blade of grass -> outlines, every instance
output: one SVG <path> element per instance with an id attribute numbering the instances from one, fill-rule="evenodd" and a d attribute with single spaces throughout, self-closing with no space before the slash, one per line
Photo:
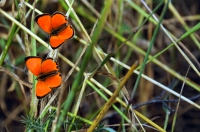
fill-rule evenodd
<path id="1" fill-rule="evenodd" d="M 99 20 L 99 23 L 96 28 L 92 37 L 92 41 L 88 48 L 88 50 L 84 56 L 83 58 L 83 62 L 81 66 L 80 71 L 78 73 L 77 77 L 74 82 L 73 82 L 71 91 L 66 101 L 65 105 L 63 109 L 64 110 L 62 114 L 60 116 L 58 120 L 58 125 L 57 123 L 56 130 L 54 131 L 59 132 L 60 130 L 61 124 L 62 124 L 67 113 L 72 103 L 77 90 L 79 85 L 80 85 L 81 79 L 86 68 L 92 54 L 93 48 L 97 41 L 99 37 L 100 33 L 101 33 L 106 20 L 108 14 L 113 1 L 112 0 L 108 0 L 107 2 L 106 0 L 104 7 L 103 7 L 101 15 L 105 17 L 101 17 L 103 18 Z"/>
<path id="2" fill-rule="evenodd" d="M 180 97 L 179 97 L 178 101 L 175 112 L 172 124 L 172 127 L 171 132 L 173 132 L 175 127 L 176 120 L 178 112 L 180 102 L 183 90 L 183 89 L 185 85 L 185 80 L 182 85 L 180 93 Z M 190 65 L 186 73 L 185 79 L 186 81 L 186 78 L 190 69 Z"/>
<path id="3" fill-rule="evenodd" d="M 134 63 L 130 69 L 127 73 L 122 81 L 119 85 L 118 87 L 110 98 L 106 103 L 102 109 L 93 122 L 93 124 L 89 127 L 88 132 L 93 132 L 96 127 L 100 121 L 104 116 L 108 110 L 114 102 L 119 93 L 121 89 L 125 84 L 132 74 L 137 65 L 137 63 Z"/>
<path id="4" fill-rule="evenodd" d="M 5 58 L 11 43 L 16 34 L 19 30 L 18 26 L 15 24 L 14 23 L 8 36 L 8 38 L 6 44 L 2 53 L 1 52 L 0 61 L 0 67 L 3 63 Z"/>
<path id="5" fill-rule="evenodd" d="M 162 84 L 143 74 L 142 73 L 142 77 L 147 80 L 151 82 L 157 86 L 161 88 L 178 97 L 180 96 L 178 93 L 170 89 Z M 118 60 L 115 60 L 117 59 L 111 57 L 110 59 L 112 59 L 110 60 L 118 64 L 127 69 L 129 69 L 131 68 L 127 65 L 123 63 Z M 182 101 L 183 100 L 187 102 L 197 108 L 200 109 L 200 106 L 192 101 L 183 96 L 181 96 Z M 68 64 L 73 67 L 74 65 L 71 61 L 63 56 L 64 55 L 58 54 L 60 58 Z M 199 88 L 199 85 L 198 85 L 194 83 L 189 80 L 186 80 L 187 83 L 188 81 L 189 86 L 190 86 L 194 87 Z M 182 76 L 178 74 L 176 75 L 178 76 L 174 76 L 181 80 L 180 78 L 182 78 Z M 99 50 L 97 51 L 101 53 L 100 54 L 104 54 L 106 57 L 107 55 L 106 53 L 102 53 L 103 52 Z M 159 61 L 155 59 L 156 60 L 152 60 L 156 62 L 156 65 L 158 61 L 159 63 L 157 64 L 160 64 L 162 67 L 161 62 L 160 63 Z M 86 44 L 86 42 L 85 41 L 81 39 L 80 41 L 81 43 Z M 134 72 L 135 74 L 139 74 L 139 72 L 135 70 Z M 129 46 L 133 45 L 130 41 L 126 42 L 131 45 Z M 76 70 L 78 71 L 81 69 L 78 67 L 76 67 Z M 124 37 L 123 41 L 127 40 Z M 150 58 L 153 56 L 148 57 Z M 166 68 L 165 66 L 164 68 Z M 105 90 L 106 92 L 106 89 Z"/>
<path id="6" fill-rule="evenodd" d="M 187 25 L 185 21 L 184 21 L 182 17 L 177 11 L 171 2 L 170 1 L 169 8 L 173 14 L 176 19 L 178 19 L 178 20 L 186 31 L 188 31 L 190 29 Z M 193 41 L 200 50 L 200 43 L 199 42 L 194 35 L 195 34 L 190 34 L 190 36 Z"/>
<path id="7" fill-rule="evenodd" d="M 77 100 L 76 103 L 75 107 L 74 105 L 73 115 L 76 116 L 77 116 L 78 111 L 80 107 L 81 101 L 84 94 L 85 89 L 87 85 L 86 81 L 87 79 L 87 77 L 85 77 L 82 87 Z M 73 126 L 73 125 L 75 122 L 75 117 L 72 121 L 72 122 L 69 127 L 68 132 L 69 132 L 73 131 L 71 130 Z"/>
<path id="8" fill-rule="evenodd" d="M 160 61 L 156 59 L 152 59 L 152 63 L 153 62 L 160 67 L 171 74 L 172 75 L 179 79 L 183 81 L 184 79 L 181 75 L 176 73 L 175 71 L 171 69 L 167 66 L 164 66 Z M 133 50 L 143 55 L 146 55 L 146 53 L 140 48 L 135 44 L 129 41 L 126 44 Z M 127 39 L 115 32 L 111 29 L 107 27 L 104 27 L 107 32 L 110 33 L 110 34 L 118 39 L 123 42 Z M 200 91 L 199 85 L 196 84 L 190 80 L 186 80 L 186 84 L 187 84 L 197 90 Z M 190 32 L 186 32 L 184 37 L 186 37 L 190 34 L 188 33 L 194 32 L 200 29 L 200 23 L 197 24 L 197 25 L 192 28 L 193 29 L 188 31 Z M 88 18 L 90 21 L 95 22 L 95 19 L 92 17 L 91 16 L 89 17 L 85 15 L 81 12 L 78 9 L 80 8 L 77 8 L 76 12 L 77 12 L 82 15 L 86 18 Z M 123 66 L 124 64 L 120 63 L 122 62 L 117 61 L 113 58 L 110 59 L 112 60 Z M 149 55 L 149 59 L 153 58 L 151 57 L 153 56 Z M 147 17 L 149 16 L 144 15 Z M 181 41 L 183 38 L 180 40 Z M 173 46 L 172 44 L 171 46 Z M 82 42 L 83 44 L 83 41 Z"/>
<path id="9" fill-rule="evenodd" d="M 26 25 L 26 16 L 25 18 L 26 13 L 26 9 L 24 4 L 23 3 L 19 3 L 21 4 L 18 4 L 19 9 L 20 21 L 25 27 Z M 26 48 L 25 47 L 26 51 L 25 49 L 26 55 L 30 56 L 29 55 L 31 54 L 30 51 L 31 48 L 29 48 L 29 44 L 28 35 L 24 30 L 20 31 L 22 32 L 21 35 L 22 38 Z"/>
<path id="10" fill-rule="evenodd" d="M 164 126 L 164 130 L 166 130 L 168 125 L 169 118 L 170 114 L 170 110 L 169 110 L 165 108 L 166 115 L 165 116 Z"/>
<path id="11" fill-rule="evenodd" d="M 23 30 L 27 32 L 31 37 L 33 37 L 46 47 L 50 49 L 50 48 L 47 43 L 40 38 L 35 34 L 32 32 L 27 28 L 15 19 L 3 10 L 0 8 L 0 13 L 1 13 L 6 17 L 17 25 Z"/>
<path id="12" fill-rule="evenodd" d="M 168 67 L 163 65 L 160 61 L 156 59 L 152 59 L 152 63 L 153 62 L 160 67 L 168 72 L 174 76 L 178 78 L 178 79 L 183 81 L 185 79 L 180 75 L 178 74 L 173 70 Z M 137 52 L 143 55 L 147 55 L 146 54 L 144 51 L 134 44 L 132 42 L 128 41 L 126 44 L 131 48 Z M 122 41 L 125 41 L 126 39 L 124 37 L 120 36 L 116 33 L 114 32 L 110 29 L 105 27 L 105 30 L 112 34 L 114 36 Z M 190 80 L 186 80 L 186 84 L 187 84 L 197 90 L 200 91 L 199 85 L 196 84 Z M 200 29 L 200 23 L 198 23 L 196 27 L 195 25 L 196 28 Z M 151 57 L 153 56 L 149 55 L 149 59 L 153 58 Z M 193 31 L 195 31 L 194 29 Z"/>
<path id="13" fill-rule="evenodd" d="M 164 89 L 178 97 L 179 97 L 179 94 L 173 91 L 172 91 L 165 86 L 148 77 L 144 75 L 142 75 L 144 78 L 150 81 L 156 85 Z M 176 77 L 181 80 L 182 78 L 183 77 L 178 74 L 177 74 L 170 69 L 165 66 L 164 68 L 161 62 L 160 62 L 156 59 L 153 60 L 153 62 L 163 68 L 163 69 L 167 71 Z M 126 44 L 132 48 L 134 50 L 138 50 L 136 51 L 142 54 L 145 55 L 145 52 L 139 48 L 134 44 L 129 41 Z M 124 42 L 126 39 L 121 36 L 120 36 L 115 32 L 114 32 L 108 28 L 105 27 L 105 31 L 106 30 L 121 41 Z M 36 35 L 30 33 L 31 37 L 33 35 L 33 37 L 45 46 L 48 47 L 47 43 L 42 40 L 38 37 Z M 186 80 L 186 83 L 190 86 L 197 89 L 198 91 L 199 87 L 198 85 L 194 83 L 189 80 Z M 127 69 L 131 68 L 130 67 L 113 58 L 111 58 L 111 60 L 126 68 Z M 74 66 L 74 64 L 66 58 L 60 54 L 59 53 L 59 57 L 60 57 L 67 63 L 72 66 Z M 182 99 L 198 108 L 200 108 L 198 105 L 191 101 L 186 98 L 182 98 Z M 197 24 L 197 25 L 192 28 L 193 29 L 188 31 L 192 32 L 197 31 L 200 27 L 200 23 Z M 187 37 L 187 33 L 190 34 L 187 32 L 179 39 L 181 40 L 185 37 Z M 80 39 L 78 39 L 81 43 L 86 44 L 87 44 L 84 40 Z M 27 30 L 29 30 L 25 28 L 27 27 L 23 27 L 23 25 L 19 26 L 23 28 L 21 29 Z M 88 19 L 92 21 L 94 20 L 95 21 L 92 17 L 89 17 L 93 19 Z M 139 73 L 137 71 L 133 71 L 137 74 Z M 11 17 L 9 18 L 9 15 L 8 18 L 10 19 L 14 19 Z M 15 20 L 17 24 L 21 25 L 19 24 L 21 23 L 17 23 L 17 21 Z M 149 56 L 149 58 L 152 58 L 152 56 Z M 79 68 L 77 67 L 76 69 L 78 70 Z M 0 8 L 0 12 L 2 11 Z M 76 35 L 75 38 L 77 38 Z M 104 54 L 106 55 L 105 52 Z M 86 17 L 87 19 L 87 16 Z"/>
<path id="14" fill-rule="evenodd" d="M 160 27 L 160 23 L 162 22 L 164 15 L 166 12 L 168 7 L 169 1 L 168 1 L 166 5 L 165 5 L 160 18 L 159 21 L 158 25 L 157 25 L 152 37 L 151 41 L 146 54 L 143 62 L 138 76 L 132 92 L 130 102 L 128 105 L 127 109 L 126 107 L 126 112 L 128 112 L 128 110 L 133 101 L 134 96 L 139 84 L 141 77 L 146 65 L 146 63 L 148 59 L 148 57 L 150 53 L 153 46 L 155 40 L 158 33 L 158 31 Z"/>
<path id="15" fill-rule="evenodd" d="M 142 74 L 142 77 L 147 80 L 158 86 L 178 97 L 180 97 L 180 94 L 177 93 L 167 87 L 152 79 L 147 76 Z M 136 111 L 135 112 L 137 116 L 138 116 L 153 126 L 159 130 L 156 126 L 156 124 L 148 120 L 149 119 L 143 116 L 143 115 Z M 91 80 L 94 84 L 98 86 L 111 96 L 112 94 L 113 93 L 109 92 L 107 88 L 105 88 L 99 83 L 92 78 L 91 79 Z M 197 104 L 188 99 L 183 96 L 181 96 L 181 99 L 189 103 L 195 107 L 199 109 L 200 109 L 200 106 Z M 60 54 L 59 55 L 63 60 L 69 64 L 69 65 L 74 66 L 74 64 L 69 60 Z M 120 64 L 122 63 L 118 61 L 113 58 L 111 58 L 111 60 L 121 65 L 127 69 L 130 69 L 130 67 L 124 64 Z M 121 103 L 123 106 L 127 107 L 126 104 L 117 99 L 117 101 Z M 134 73 L 139 74 L 139 72 L 138 71 L 134 71 Z M 76 69 L 79 70 L 78 66 Z M 162 128 L 161 129 L 162 131 Z"/>
<path id="16" fill-rule="evenodd" d="M 103 86 L 99 83 L 93 79 L 91 79 L 91 83 L 88 79 L 88 84 L 104 99 L 107 101 L 108 101 L 108 99 L 99 89 L 99 88 L 102 89 L 106 89 L 103 91 L 109 90 Z M 138 112 L 139 111 L 134 110 L 135 115 L 138 115 L 136 116 L 135 117 L 139 116 L 137 117 L 140 117 L 142 119 L 146 122 L 153 126 L 157 129 L 162 132 L 165 132 L 165 130 L 164 130 L 156 124 L 144 116 Z M 121 115 L 121 117 L 125 119 L 125 121 L 132 125 L 132 127 L 134 127 L 131 121 L 125 116 L 123 112 L 114 105 L 111 106 Z M 125 107 L 127 107 L 126 103 L 123 103 L 122 100 L 121 102 L 119 98 L 117 98 L 115 99 Z M 112 96 L 112 93 L 110 92 L 108 93 L 109 92 L 105 92 L 107 93 L 111 96 Z M 136 118 L 138 122 L 140 122 L 139 119 Z M 93 85 L 95 84 L 96 86 Z M 95 87 L 97 86 L 98 88 Z"/>
<path id="17" fill-rule="evenodd" d="M 52 96 L 42 111 L 39 116 L 40 121 L 41 120 L 45 117 L 49 110 L 50 107 L 51 109 L 51 105 L 52 103 L 56 98 L 59 92 L 59 90 L 57 90 Z"/>
<path id="18" fill-rule="evenodd" d="M 93 83 L 97 82 L 93 79 L 90 79 L 93 81 L 89 81 L 89 79 L 87 82 L 94 90 L 95 91 L 105 100 L 108 101 L 109 99 L 105 96 L 106 95 L 102 93 L 100 89 L 99 91 L 99 88 L 103 88 L 103 86 L 99 83 L 98 82 L 94 85 Z M 120 114 L 118 115 L 122 115 L 120 116 L 129 123 L 129 125 L 130 123 L 133 128 L 134 127 L 133 124 L 131 124 L 131 121 L 124 115 L 123 111 L 121 111 L 118 107 L 113 104 L 112 103 L 112 107 Z M 123 103 L 118 97 L 115 99 L 122 103 L 125 108 L 127 106 L 125 105 L 127 104 Z M 113 94 L 112 95 L 111 91 L 109 95 L 112 96 Z M 139 123 L 139 120 L 138 121 Z"/>
<path id="19" fill-rule="evenodd" d="M 130 6 L 134 9 L 140 14 L 146 17 L 146 19 L 149 15 L 142 9 L 140 8 L 142 7 L 140 7 L 131 0 L 124 0 L 129 3 Z M 153 18 L 149 18 L 150 21 L 156 25 L 157 23 Z"/>
<path id="20" fill-rule="evenodd" d="M 127 43 L 125 42 L 127 42 L 136 34 L 139 29 L 140 31 L 140 29 L 148 20 L 155 11 L 161 6 L 163 2 L 161 2 L 153 11 L 142 23 L 134 32 L 133 30 L 133 33 L 129 35 L 129 36 L 117 49 L 117 50 L 111 53 L 110 53 L 107 55 L 106 56 L 103 60 L 100 61 L 102 61 L 100 65 L 95 69 L 89 78 L 90 79 L 97 71 L 97 70 L 103 66 L 104 66 L 105 63 L 112 57 L 117 53 L 118 53 L 119 49 Z M 97 50 L 98 55 L 100 55 L 98 52 Z"/>
<path id="21" fill-rule="evenodd" d="M 161 25 L 161 28 L 163 31 L 174 44 L 176 48 L 177 48 L 180 53 L 190 65 L 195 72 L 200 76 L 200 73 L 194 65 L 190 60 L 185 54 L 175 41 L 173 38 L 173 35 L 171 38 L 171 36 L 168 32 L 161 23 L 160 27 Z M 142 1 L 144 5 L 151 14 L 152 12 L 150 8 L 149 8 L 143 0 L 140 1 Z M 158 21 L 157 17 L 153 14 L 153 18 L 158 22 Z"/>
<path id="22" fill-rule="evenodd" d="M 1 9 L 0 8 L 0 12 L 9 19 L 13 22 L 15 23 L 14 26 L 14 28 L 12 28 L 11 33 L 10 37 L 11 36 L 14 37 L 14 34 L 16 33 L 14 33 L 17 27 L 18 26 L 23 29 L 26 33 L 28 33 L 32 36 L 37 36 L 34 34 L 28 29 L 23 25 L 20 23 L 15 19 L 11 16 Z M 8 39 L 4 52 L 1 54 L 3 54 L 0 61 L 2 61 L 0 63 L 3 62 L 5 56 L 10 44 L 12 40 L 12 38 L 8 38 Z M 33 109 L 30 109 L 30 114 L 33 115 L 35 114 L 31 114 Z M 34 107 L 32 108 L 36 108 L 38 107 Z M 33 86 L 34 88 L 34 83 Z M 34 78 L 33 80 L 35 80 Z M 35 94 L 34 95 L 35 97 Z"/>
<path id="23" fill-rule="evenodd" d="M 157 86 L 163 89 L 176 96 L 179 97 L 180 95 L 176 92 L 170 89 L 162 84 L 143 74 L 142 73 L 142 77 L 147 80 L 151 82 Z M 197 108 L 200 109 L 200 106 L 192 101 L 183 96 L 181 96 L 181 99 L 187 102 Z M 110 60 L 122 66 L 127 69 L 129 69 L 131 68 L 127 65 L 123 63 L 118 60 L 115 60 L 117 59 L 111 57 L 110 59 L 112 59 Z M 74 65 L 71 61 L 63 56 L 64 55 L 58 54 L 60 58 L 68 64 L 73 67 Z M 191 84 L 191 86 L 195 87 L 195 85 L 198 89 L 199 85 L 198 85 L 194 83 L 194 84 L 189 80 L 186 80 L 186 82 L 188 81 L 189 84 Z M 105 53 L 100 52 L 102 51 L 97 51 L 101 53 L 102 55 L 103 53 L 106 57 L 108 55 Z M 84 44 L 85 44 L 87 43 L 83 40 L 79 41 Z M 135 70 L 134 72 L 135 74 L 139 74 L 139 72 Z M 78 67 L 76 67 L 76 70 L 78 71 L 81 69 Z M 177 75 L 179 76 L 177 78 L 183 77 L 178 74 Z M 130 44 L 130 41 L 126 42 Z M 123 41 L 125 41 L 124 39 Z M 106 92 L 106 89 L 105 90 Z"/>
<path id="24" fill-rule="evenodd" d="M 29 111 L 31 117 L 33 117 L 37 115 L 38 101 L 38 99 L 36 97 L 36 92 L 35 87 L 36 89 L 36 83 L 37 81 L 35 76 L 33 76 L 33 82 L 32 80 L 33 84 L 33 87 L 31 96 L 30 111 L 30 113 Z M 31 37 L 31 47 L 27 47 L 25 48 L 30 48 L 31 50 L 31 54 L 32 56 L 36 56 L 37 55 L 36 46 L 36 41 L 34 37 Z M 34 32 L 34 21 L 35 23 L 34 19 L 35 15 L 35 11 L 34 8 L 32 13 L 31 20 L 31 31 Z M 36 1 L 33 3 L 33 7 L 35 7 Z"/>
<path id="25" fill-rule="evenodd" d="M 199 23 L 193 27 L 185 33 L 178 39 L 176 40 L 176 44 L 177 43 L 189 36 L 190 34 L 199 30 L 200 28 L 200 23 Z M 169 49 L 175 45 L 172 43 L 171 44 L 161 51 L 155 55 L 151 57 L 148 58 L 150 59 L 146 62 L 148 63 L 152 61 L 152 60 L 156 58 Z M 139 69 L 140 69 L 141 65 L 136 68 Z"/>
<path id="26" fill-rule="evenodd" d="M 153 33 L 152 40 L 151 38 L 150 44 L 149 46 L 146 54 L 142 65 L 140 71 L 139 75 L 138 76 L 132 92 L 131 97 L 131 103 L 133 99 L 138 86 L 141 78 L 141 76 L 145 68 L 147 60 L 148 60 L 148 57 L 150 53 L 154 43 L 160 27 L 160 25 L 163 19 L 164 15 L 166 12 L 168 7 L 169 1 L 170 0 L 168 0 L 167 5 L 166 3 L 162 12 L 157 26 L 156 27 L 155 31 Z"/>
<path id="27" fill-rule="evenodd" d="M 78 23 L 80 26 L 82 31 L 83 31 L 87 38 L 90 43 L 91 41 L 90 36 L 89 36 L 84 27 L 82 23 L 74 10 L 71 6 L 71 5 L 68 0 L 65 0 L 65 3 L 64 0 L 59 0 L 59 1 L 63 7 L 64 9 L 68 10 L 68 7 L 66 6 L 66 2 L 67 4 L 71 10 L 72 13 L 69 15 L 72 15 Z"/>

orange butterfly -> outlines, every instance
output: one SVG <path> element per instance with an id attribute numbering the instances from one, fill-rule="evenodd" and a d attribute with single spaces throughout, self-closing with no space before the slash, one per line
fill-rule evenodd
<path id="1" fill-rule="evenodd" d="M 35 56 L 29 56 L 25 58 L 25 63 L 28 69 L 36 76 L 38 81 L 36 85 L 36 95 L 38 99 L 42 98 L 51 92 L 53 88 L 58 88 L 61 84 L 62 79 L 60 74 L 58 65 L 52 58 L 48 58 L 42 61 L 43 60 L 39 57 Z"/>
<path id="2" fill-rule="evenodd" d="M 49 34 L 49 38 L 50 44 L 53 49 L 55 49 L 62 45 L 65 41 L 73 37 L 74 35 L 74 30 L 70 24 L 69 24 L 67 19 L 65 15 L 64 14 L 59 12 L 56 12 L 51 15 L 46 13 L 36 16 L 35 19 L 36 22 L 43 31 Z"/>

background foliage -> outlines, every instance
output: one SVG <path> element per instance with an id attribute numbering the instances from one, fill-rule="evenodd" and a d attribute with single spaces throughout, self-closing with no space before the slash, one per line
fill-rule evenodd
<path id="1" fill-rule="evenodd" d="M 157 33 L 156 29 L 159 24 L 153 19 L 141 1 L 137 0 L 117 0 L 97 1 L 93 0 L 71 1 L 57 0 L 30 1 L 24 2 L 16 0 L 12 1 L 6 1 L 5 6 L 0 2 L 0 49 L 1 53 L 0 64 L 0 69 L 1 73 L 0 78 L 0 131 L 60 131 L 85 130 L 95 124 L 93 122 L 107 101 L 120 85 L 128 75 L 127 82 L 123 85 L 121 93 L 111 107 L 101 119 L 102 122 L 98 123 L 96 131 L 112 131 L 116 130 L 125 131 L 156 131 L 155 129 L 162 131 L 186 131 L 195 132 L 199 130 L 199 114 L 200 68 L 199 59 L 200 61 L 200 35 L 199 37 L 200 19 L 200 1 L 193 0 L 189 1 L 185 0 L 181 0 L 171 1 L 167 7 L 167 1 L 150 0 L 144 1 L 158 19 L 163 17 L 162 24 Z M 64 80 L 60 88 L 41 100 L 37 100 L 33 91 L 35 82 L 32 75 L 28 71 L 24 63 L 24 57 L 31 55 L 37 55 L 45 58 L 52 51 L 48 43 L 48 38 L 46 34 L 40 30 L 33 20 L 35 16 L 42 13 L 54 13 L 56 10 L 70 16 L 69 20 L 75 30 L 75 34 L 74 38 L 69 40 L 58 49 L 58 56 L 57 60 L 59 64 L 61 73 Z M 127 74 L 132 64 L 138 61 L 139 65 L 133 75 Z M 137 85 L 138 72 L 141 71 L 141 67 L 144 67 L 143 75 L 139 80 L 139 84 Z M 131 102 L 131 109 L 126 115 L 126 106 Z M 145 57 L 148 57 L 147 65 L 143 62 Z M 35 14 L 32 12 L 35 6 Z M 150 51 L 150 55 L 148 56 L 148 50 Z M 163 10 L 166 6 L 167 10 Z M 121 122 L 122 127 L 119 127 Z"/>

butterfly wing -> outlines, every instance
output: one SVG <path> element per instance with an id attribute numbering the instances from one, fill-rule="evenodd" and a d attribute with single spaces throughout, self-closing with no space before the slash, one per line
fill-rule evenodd
<path id="1" fill-rule="evenodd" d="M 47 75 L 47 76 L 43 78 L 39 78 L 38 83 L 36 85 L 36 95 L 38 99 L 42 98 L 51 92 L 52 88 L 56 88 L 60 86 L 62 78 L 61 77 L 59 72 L 55 72 L 59 70 L 58 64 L 51 58 L 48 58 L 46 59 L 42 62 L 41 69 L 41 74 L 43 75 Z M 51 73 L 53 74 L 50 74 Z M 40 80 L 41 79 L 43 80 Z"/>
<path id="2" fill-rule="evenodd" d="M 58 71 L 59 69 L 58 65 L 52 58 L 49 58 L 45 59 L 42 63 L 41 70 L 42 74 L 46 74 L 53 71 Z"/>
<path id="3" fill-rule="evenodd" d="M 42 73 L 45 74 L 50 73 L 54 71 L 58 71 L 59 69 L 58 65 L 52 58 L 48 58 L 42 62 Z M 59 72 L 55 73 L 52 73 L 54 74 L 50 76 L 45 78 L 45 80 L 44 80 L 47 85 L 51 88 L 59 87 L 61 83 L 61 76 Z"/>
<path id="4" fill-rule="evenodd" d="M 52 14 L 51 19 L 52 29 L 54 30 L 60 29 L 58 28 L 62 27 L 60 32 L 59 30 L 56 32 L 58 33 L 52 34 L 50 36 L 50 44 L 53 49 L 55 49 L 62 45 L 66 40 L 72 38 L 74 34 L 74 30 L 68 23 L 68 21 L 66 17 L 63 13 L 58 12 L 54 12 L 56 13 Z"/>
<path id="5" fill-rule="evenodd" d="M 62 45 L 65 41 L 73 37 L 74 35 L 74 31 L 73 27 L 69 26 L 66 27 L 66 28 L 61 31 L 56 35 L 54 36 L 50 36 L 50 44 L 53 49 L 55 49 Z"/>
<path id="6" fill-rule="evenodd" d="M 53 30 L 57 29 L 59 27 L 64 24 L 67 24 L 68 22 L 68 20 L 67 20 L 65 15 L 63 13 L 59 12 L 56 12 L 52 14 L 51 17 L 51 26 Z"/>
<path id="7" fill-rule="evenodd" d="M 36 85 L 36 95 L 38 99 L 40 99 L 47 95 L 48 94 L 52 91 L 50 87 L 45 83 L 45 81 L 38 80 L 37 84 Z"/>
<path id="8" fill-rule="evenodd" d="M 29 56 L 25 58 L 25 63 L 27 67 L 35 76 L 39 76 L 41 73 L 42 59 L 40 57 L 34 56 Z"/>
<path id="9" fill-rule="evenodd" d="M 36 95 L 38 99 L 40 99 L 44 97 L 52 91 L 52 88 L 56 88 L 60 86 L 61 84 L 62 79 L 60 73 L 57 74 L 53 76 L 51 76 L 47 78 L 43 81 L 44 80 L 38 80 L 37 84 L 36 85 Z"/>
<path id="10" fill-rule="evenodd" d="M 51 15 L 46 13 L 39 15 L 35 17 L 35 20 L 36 22 L 42 30 L 49 34 L 52 32 L 51 17 Z"/>
<path id="11" fill-rule="evenodd" d="M 45 79 L 45 83 L 51 88 L 56 88 L 60 86 L 61 84 L 62 78 L 60 74 L 61 73 L 59 73 L 55 75 L 47 78 Z"/>

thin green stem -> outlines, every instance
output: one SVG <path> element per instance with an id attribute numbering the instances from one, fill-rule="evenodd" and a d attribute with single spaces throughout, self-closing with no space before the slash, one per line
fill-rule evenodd
<path id="1" fill-rule="evenodd" d="M 6 44 L 2 53 L 0 57 L 0 67 L 3 63 L 9 48 L 14 37 L 19 30 L 18 26 L 15 24 L 14 23 L 8 36 L 8 38 Z"/>
<path id="2" fill-rule="evenodd" d="M 104 16 L 99 22 L 96 28 L 92 37 L 92 41 L 88 48 L 84 57 L 83 56 L 83 61 L 79 72 L 78 73 L 76 78 L 72 85 L 72 88 L 70 93 L 65 103 L 65 105 L 63 109 L 63 111 L 58 120 L 58 125 L 57 123 L 56 130 L 54 131 L 58 132 L 60 131 L 61 125 L 63 122 L 65 118 L 66 114 L 71 106 L 72 103 L 79 86 L 84 72 L 87 66 L 92 54 L 95 43 L 96 44 L 99 37 L 102 31 L 103 27 L 105 24 L 106 19 L 108 14 L 113 1 L 111 0 L 107 0 L 109 1 L 106 1 L 105 5 L 102 11 L 101 16 Z"/>
<path id="3" fill-rule="evenodd" d="M 165 6 L 161 15 L 157 26 L 154 32 L 149 46 L 146 54 L 141 68 L 135 84 L 131 95 L 131 103 L 133 99 L 138 86 L 141 78 L 141 76 L 145 68 L 146 64 L 147 61 L 153 45 L 154 43 L 159 30 L 161 22 L 162 22 L 165 12 L 166 13 L 168 6 L 169 0 L 168 1 L 168 2 Z"/>

